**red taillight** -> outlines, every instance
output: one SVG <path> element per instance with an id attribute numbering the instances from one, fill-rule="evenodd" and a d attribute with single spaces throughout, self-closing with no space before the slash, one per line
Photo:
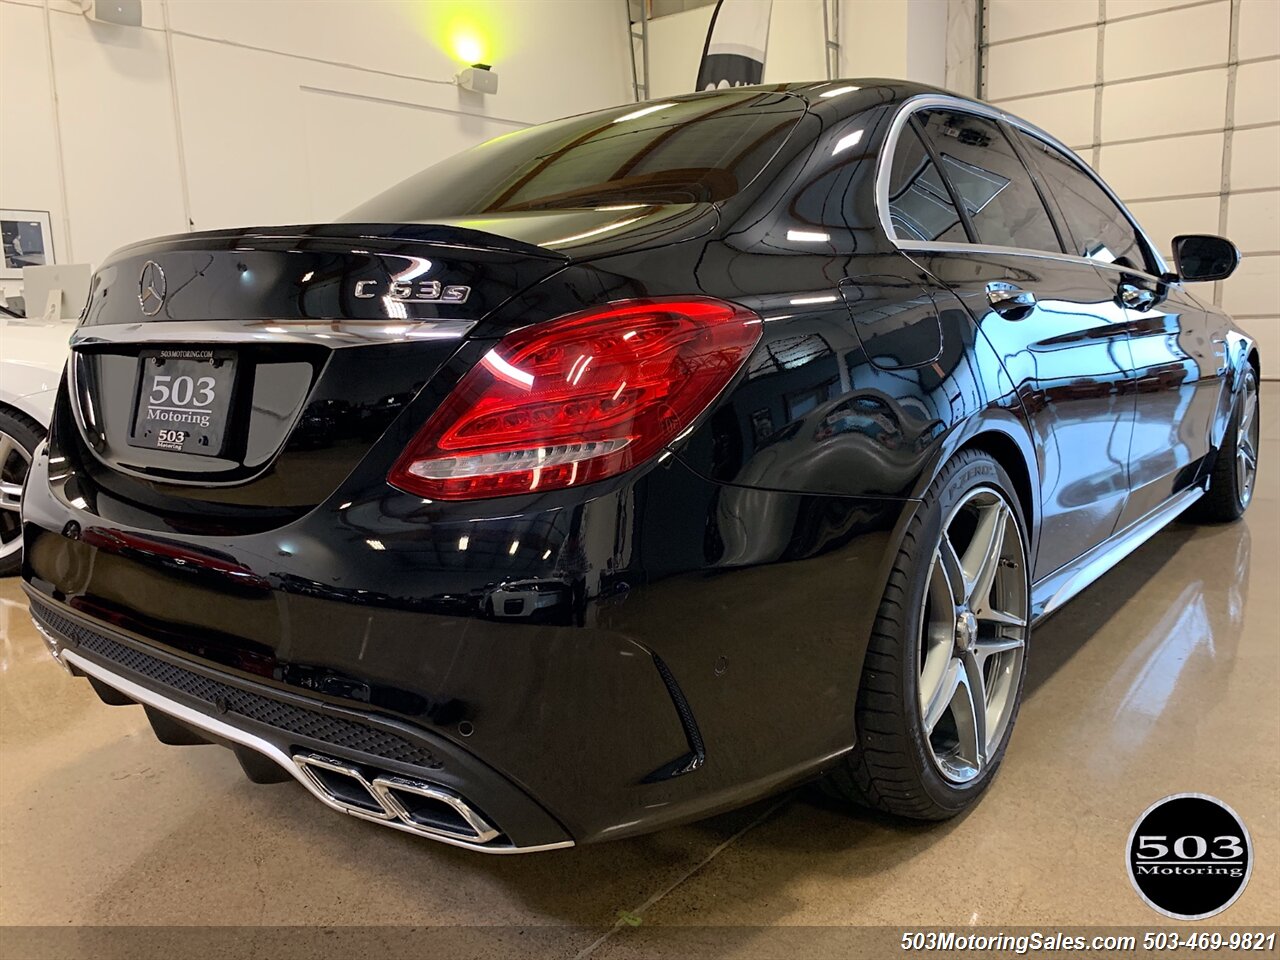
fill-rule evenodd
<path id="1" fill-rule="evenodd" d="M 505 337 L 462 379 L 405 450 L 389 474 L 389 482 L 406 491 L 433 499 L 466 500 L 559 489 L 616 475 L 648 459 L 692 423 L 740 369 L 761 336 L 760 318 L 742 307 L 707 297 L 623 301 L 521 329 Z"/>

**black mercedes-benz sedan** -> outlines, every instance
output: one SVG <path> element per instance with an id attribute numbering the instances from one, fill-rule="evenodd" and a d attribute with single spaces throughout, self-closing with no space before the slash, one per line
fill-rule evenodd
<path id="1" fill-rule="evenodd" d="M 1211 285 L 1237 266 L 1237 249 L 1217 236 L 1176 237 L 1171 268 L 1109 188 L 1054 137 L 993 107 L 906 82 L 856 80 L 734 89 L 620 107 L 510 133 L 431 167 L 331 223 L 215 231 L 155 239 L 119 250 L 96 272 L 46 442 L 34 460 L 24 501 L 25 579 L 32 613 L 55 657 L 110 704 L 141 704 L 164 743 L 228 745 L 254 781 L 295 780 L 327 806 L 404 831 L 487 852 L 541 850 L 639 833 L 729 808 L 817 777 L 838 797 L 911 818 L 944 819 L 969 807 L 993 779 L 1018 715 L 1032 627 L 1185 510 L 1211 522 L 1237 519 L 1251 500 L 1258 445 L 1258 353 L 1252 340 L 1211 303 Z"/>

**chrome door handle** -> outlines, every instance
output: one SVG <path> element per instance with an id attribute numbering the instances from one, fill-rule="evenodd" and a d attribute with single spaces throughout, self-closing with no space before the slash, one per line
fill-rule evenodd
<path id="1" fill-rule="evenodd" d="M 1037 303 L 1035 295 L 1032 291 L 1025 290 L 1012 283 L 1000 281 L 994 281 L 986 285 L 988 303 L 999 313 L 1023 313 L 1029 311 Z"/>
<path id="2" fill-rule="evenodd" d="M 1122 282 L 1119 287 L 1119 298 L 1124 307 L 1139 310 L 1147 310 L 1156 302 L 1156 294 L 1152 291 L 1129 282 Z"/>

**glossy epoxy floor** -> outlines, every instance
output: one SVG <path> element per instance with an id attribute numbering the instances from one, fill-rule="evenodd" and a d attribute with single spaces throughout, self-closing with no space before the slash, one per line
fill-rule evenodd
<path id="1" fill-rule="evenodd" d="M 293 785 L 255 786 L 243 778 L 231 753 L 211 747 L 173 748 L 157 744 L 140 709 L 104 707 L 83 681 L 71 681 L 50 661 L 29 622 L 16 580 L 0 581 L 0 921 L 0 956 L 311 956 L 320 948 L 307 934 L 270 928 L 319 924 L 335 927 L 343 955 L 442 955 L 608 957 L 665 951 L 647 932 L 678 926 L 696 935 L 699 956 L 776 954 L 764 927 L 789 924 L 802 946 L 811 930 L 849 925 L 1158 925 L 1165 922 L 1138 899 L 1125 876 L 1122 851 L 1129 829 L 1144 807 L 1170 793 L 1192 791 L 1218 795 L 1242 814 L 1255 844 L 1256 867 L 1242 899 L 1211 923 L 1272 927 L 1280 922 L 1280 420 L 1280 387 L 1264 385 L 1263 473 L 1246 523 L 1208 529 L 1179 523 L 1163 532 L 1035 633 L 1027 696 L 1004 768 L 979 808 L 951 823 L 921 827 L 836 810 L 808 789 L 662 834 L 605 845 L 526 857 L 487 858 L 421 841 L 329 812 Z M 146 926 L 145 949 L 119 939 L 120 927 Z M 15 928 L 27 924 L 61 928 L 55 942 Z M 160 930 L 167 926 L 218 926 L 202 932 Z M 450 928 L 448 932 L 405 931 L 405 926 Z M 688 955 L 691 941 L 665 952 Z"/>

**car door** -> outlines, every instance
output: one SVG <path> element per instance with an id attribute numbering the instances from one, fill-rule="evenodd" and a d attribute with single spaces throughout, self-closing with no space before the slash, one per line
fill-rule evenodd
<path id="1" fill-rule="evenodd" d="M 1041 579 L 1108 537 L 1115 530 L 1127 496 L 1127 464 L 1133 424 L 1132 367 L 1124 310 L 1114 301 L 1114 292 L 1089 262 L 1066 256 L 1058 232 L 1038 188 L 997 120 L 963 108 L 946 106 L 919 110 L 901 131 L 891 166 L 900 180 L 889 185 L 887 214 L 900 247 L 961 299 L 1004 364 L 1020 398 L 1036 445 L 1041 489 L 1038 549 L 1032 578 Z M 930 203 L 960 204 L 967 243 L 946 242 L 898 225 L 925 221 L 912 210 L 894 210 L 904 204 L 920 206 L 914 187 L 930 192 Z M 931 162 L 921 173 L 899 159 L 899 152 L 922 150 L 922 136 Z M 944 226 L 948 218 L 932 212 L 931 221 Z M 909 175 L 915 184 L 900 182 Z"/>
<path id="2" fill-rule="evenodd" d="M 1093 173 L 1072 156 L 1028 132 L 1018 131 L 1015 135 L 1056 202 L 1075 254 L 1092 260 L 1124 310 L 1134 371 L 1135 416 L 1128 459 L 1130 495 L 1119 522 L 1122 527 L 1139 519 L 1195 480 L 1198 466 L 1210 449 L 1212 423 L 1222 397 L 1225 368 L 1225 321 L 1204 310 L 1179 284 L 1165 276 L 1165 269 L 1130 215 Z"/>

